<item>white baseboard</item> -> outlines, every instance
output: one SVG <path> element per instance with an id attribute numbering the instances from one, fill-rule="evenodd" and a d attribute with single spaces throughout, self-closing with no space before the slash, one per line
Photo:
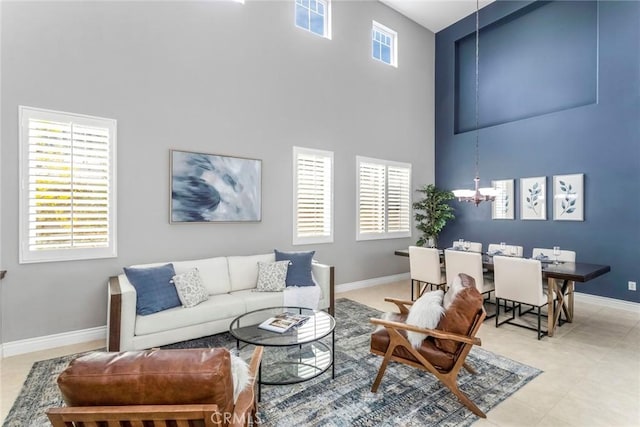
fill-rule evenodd
<path id="1" fill-rule="evenodd" d="M 335 292 L 337 293 L 349 291 L 364 288 L 376 286 L 384 284 L 396 282 L 411 279 L 408 272 L 388 276 L 380 277 L 359 281 L 337 285 L 335 287 Z"/>
<path id="2" fill-rule="evenodd" d="M 0 348 L 0 356 L 7 357 L 64 346 L 99 340 L 106 340 L 106 326 L 101 326 L 82 330 L 66 332 L 57 334 L 27 339 L 4 343 Z"/>
<path id="3" fill-rule="evenodd" d="M 633 312 L 640 313 L 640 303 L 633 302 L 611 298 L 599 296 L 577 292 L 575 292 L 575 300 L 577 301 L 584 302 L 606 307 L 624 310 Z"/>

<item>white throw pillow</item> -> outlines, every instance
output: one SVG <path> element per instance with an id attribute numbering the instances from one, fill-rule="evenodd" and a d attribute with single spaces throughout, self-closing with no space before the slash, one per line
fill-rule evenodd
<path id="1" fill-rule="evenodd" d="M 423 328 L 432 329 L 436 328 L 445 310 L 442 305 L 444 294 L 443 290 L 438 290 L 425 293 L 411 306 L 410 311 L 407 317 L 406 324 L 416 326 Z M 411 331 L 407 331 L 407 337 L 409 341 L 415 348 L 419 348 L 427 335 L 420 333 Z"/>
<path id="2" fill-rule="evenodd" d="M 236 403 L 239 395 L 249 384 L 251 379 L 249 373 L 249 369 L 248 365 L 244 360 L 237 356 L 231 353 L 231 370 L 234 389 L 234 393 L 233 397 L 234 401 L 234 405 Z"/>
<path id="3" fill-rule="evenodd" d="M 464 287 L 460 275 L 456 275 L 453 282 L 447 291 L 444 296 L 443 302 L 443 306 L 445 310 L 449 308 L 455 297 Z"/>
<path id="4" fill-rule="evenodd" d="M 258 262 L 258 274 L 257 287 L 254 291 L 263 292 L 276 292 L 283 291 L 286 287 L 286 279 L 288 268 L 291 262 L 288 259 L 283 261 L 278 261 L 270 263 L 264 262 Z"/>
<path id="5" fill-rule="evenodd" d="M 196 305 L 207 300 L 209 296 L 206 288 L 203 283 L 198 269 L 195 268 L 184 273 L 173 276 L 171 282 L 175 285 L 178 295 L 183 307 L 188 308 Z"/>

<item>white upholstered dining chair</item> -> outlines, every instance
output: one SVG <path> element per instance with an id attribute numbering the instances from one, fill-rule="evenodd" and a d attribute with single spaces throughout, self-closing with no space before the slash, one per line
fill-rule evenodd
<path id="1" fill-rule="evenodd" d="M 445 261 L 447 284 L 451 286 L 455 278 L 461 273 L 467 274 L 474 279 L 476 287 L 481 294 L 486 294 L 487 298 L 494 287 L 493 281 L 483 276 L 482 254 L 478 252 L 453 250 L 447 249 L 445 252 Z"/>
<path id="2" fill-rule="evenodd" d="M 537 331 L 538 340 L 547 333 L 541 330 L 541 308 L 548 304 L 548 297 L 543 286 L 542 275 L 542 269 L 540 261 L 513 257 L 493 256 L 494 278 L 496 305 L 496 328 L 505 323 Z M 514 322 L 516 314 L 515 303 L 525 304 L 537 308 L 537 329 L 523 324 Z M 506 300 L 514 303 L 511 311 L 511 317 L 506 320 L 500 321 L 500 300 Z"/>
<path id="3" fill-rule="evenodd" d="M 441 271 L 439 250 L 435 248 L 427 248 L 415 246 L 409 246 L 410 273 L 411 279 L 411 300 L 414 301 L 414 291 L 416 283 L 418 290 L 418 298 L 423 294 L 428 285 L 432 290 L 434 286 L 437 288 L 444 288 L 447 282 Z"/>

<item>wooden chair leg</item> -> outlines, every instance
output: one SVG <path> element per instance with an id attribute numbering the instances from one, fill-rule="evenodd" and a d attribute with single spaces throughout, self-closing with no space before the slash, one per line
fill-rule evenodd
<path id="1" fill-rule="evenodd" d="M 478 408 L 476 404 L 467 397 L 458 387 L 454 379 L 452 382 L 446 381 L 442 381 L 458 398 L 468 409 L 476 415 L 482 418 L 486 418 L 486 415 Z"/>
<path id="2" fill-rule="evenodd" d="M 372 386 L 371 391 L 374 393 L 376 393 L 379 386 L 386 370 L 388 364 L 395 348 L 390 342 L 388 350 L 386 352 L 382 363 L 380 367 L 377 375 Z"/>

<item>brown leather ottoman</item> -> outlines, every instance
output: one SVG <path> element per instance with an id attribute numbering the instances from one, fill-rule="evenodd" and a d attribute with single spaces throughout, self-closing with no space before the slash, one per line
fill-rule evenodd
<path id="1" fill-rule="evenodd" d="M 228 349 L 217 348 L 213 349 L 146 350 L 119 353 L 97 352 L 86 355 L 74 360 L 59 376 L 58 385 L 67 406 L 162 405 L 191 404 L 216 404 L 222 413 L 233 413 L 234 407 L 230 355 Z"/>

